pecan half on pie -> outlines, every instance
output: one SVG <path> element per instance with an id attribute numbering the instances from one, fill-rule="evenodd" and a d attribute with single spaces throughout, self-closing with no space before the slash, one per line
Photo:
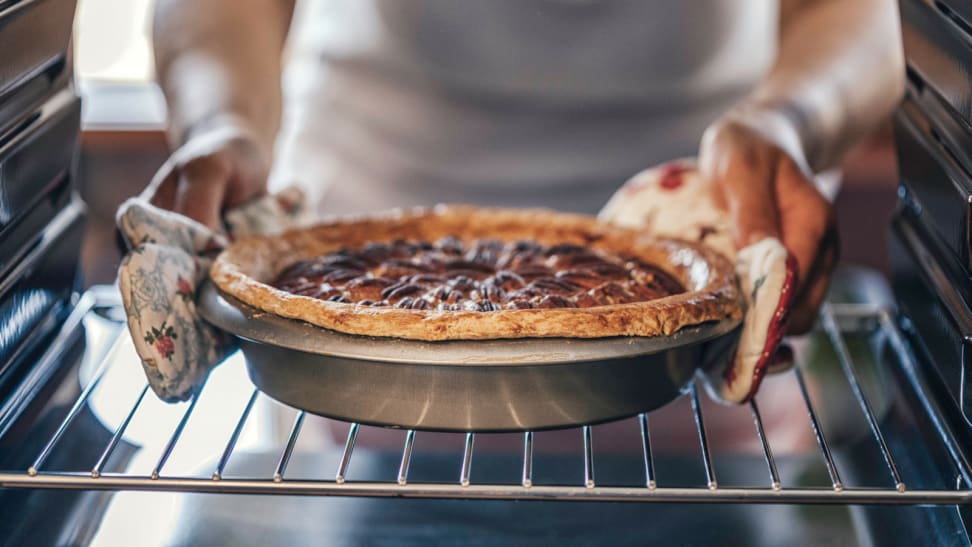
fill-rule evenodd
<path id="1" fill-rule="evenodd" d="M 650 239 L 637 232 L 600 223 L 592 217 L 541 210 L 492 209 L 452 206 L 341 219 L 275 236 L 249 238 L 234 243 L 216 259 L 210 274 L 221 290 L 258 309 L 346 333 L 423 340 L 565 337 L 649 336 L 670 334 L 685 326 L 739 315 L 739 299 L 732 268 L 724 258 L 695 244 L 672 239 Z"/>

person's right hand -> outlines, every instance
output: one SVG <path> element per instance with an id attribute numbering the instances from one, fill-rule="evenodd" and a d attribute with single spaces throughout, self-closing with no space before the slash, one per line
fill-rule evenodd
<path id="1" fill-rule="evenodd" d="M 269 155 L 249 132 L 226 125 L 189 138 L 185 144 L 175 151 L 157 173 L 142 195 L 154 205 L 187 216 L 213 229 L 222 230 L 222 213 L 265 193 L 269 168 Z"/>
<path id="2" fill-rule="evenodd" d="M 711 125 L 703 137 L 699 158 L 700 171 L 710 183 L 715 201 L 729 214 L 736 248 L 740 249 L 768 237 L 774 237 L 781 241 L 797 263 L 797 287 L 789 318 L 789 333 L 803 334 L 812 328 L 829 286 L 829 281 L 838 260 L 838 245 L 836 219 L 832 206 L 816 187 L 811 178 L 779 143 L 788 141 L 784 138 L 773 139 L 774 131 L 758 132 L 745 123 L 728 117 Z"/>

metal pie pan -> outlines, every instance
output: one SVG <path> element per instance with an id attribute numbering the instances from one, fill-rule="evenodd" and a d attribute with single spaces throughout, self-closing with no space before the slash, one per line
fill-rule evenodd
<path id="1" fill-rule="evenodd" d="M 734 342 L 740 319 L 728 319 L 685 328 L 668 337 L 622 337 L 591 339 L 554 338 L 428 342 L 345 334 L 257 310 L 220 291 L 209 281 L 199 291 L 197 305 L 203 319 L 238 338 L 251 380 L 260 390 L 280 402 L 318 415 L 371 425 L 422 430 L 495 432 L 550 429 L 602 422 L 653 410 L 675 399 L 703 360 L 703 352 L 722 351 Z"/>

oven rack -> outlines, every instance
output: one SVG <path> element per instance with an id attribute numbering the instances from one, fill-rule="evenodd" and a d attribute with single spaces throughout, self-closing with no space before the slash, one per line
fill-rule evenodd
<path id="1" fill-rule="evenodd" d="M 810 396 L 800 365 L 791 370 L 799 386 L 806 414 L 829 478 L 830 487 L 783 487 L 757 402 L 748 403 L 765 466 L 765 487 L 720 487 L 708 439 L 698 388 L 693 382 L 683 395 L 689 399 L 707 482 L 696 487 L 659 487 L 653 458 L 650 414 L 641 414 L 631 435 L 639 435 L 643 468 L 640 487 L 604 485 L 596 483 L 591 426 L 576 428 L 583 441 L 583 482 L 578 484 L 534 485 L 534 432 L 523 432 L 521 478 L 519 484 L 476 483 L 470 480 L 476 434 L 466 432 L 464 448 L 457 463 L 458 477 L 453 483 L 409 481 L 408 474 L 417 432 L 406 431 L 398 470 L 389 469 L 387 481 L 346 481 L 360 425 L 352 423 L 333 480 L 291 479 L 286 473 L 307 414 L 297 412 L 272 474 L 249 477 L 223 477 L 224 472 L 260 392 L 254 388 L 210 476 L 167 476 L 163 471 L 196 407 L 198 396 L 189 402 L 148 476 L 103 471 L 149 390 L 145 384 L 90 471 L 83 472 L 48 469 L 46 463 L 111 366 L 117 366 L 110 350 L 103 356 L 94 373 L 54 433 L 26 470 L 0 471 L 0 487 L 116 491 L 150 491 L 362 497 L 642 502 L 817 504 L 952 505 L 972 503 L 972 470 L 948 421 L 930 393 L 890 309 L 874 304 L 824 304 L 819 323 L 833 346 L 840 365 L 885 465 L 888 488 L 850 487 L 844 483 Z M 844 336 L 862 324 L 876 325 L 887 337 L 897 365 L 920 400 L 920 409 L 927 417 L 955 469 L 956 490 L 909 489 L 869 401 Z M 85 294 L 64 328 L 76 328 L 85 314 L 99 305 L 99 295 Z M 124 334 L 119 335 L 112 346 L 123 342 Z"/>

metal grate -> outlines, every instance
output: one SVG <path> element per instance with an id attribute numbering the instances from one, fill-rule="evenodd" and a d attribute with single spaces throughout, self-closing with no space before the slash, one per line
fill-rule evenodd
<path id="1" fill-rule="evenodd" d="M 929 392 L 891 312 L 878 306 L 854 304 L 826 304 L 821 313 L 821 325 L 834 350 L 870 434 L 885 463 L 889 488 L 848 487 L 842 480 L 800 367 L 792 369 L 803 400 L 792 403 L 804 406 L 823 463 L 829 476 L 830 487 L 784 487 L 756 401 L 748 404 L 765 465 L 766 483 L 764 487 L 721 487 L 718 480 L 697 387 L 693 383 L 686 390 L 698 436 L 699 449 L 707 483 L 696 487 L 660 487 L 652 448 L 651 415 L 641 414 L 630 434 L 639 436 L 644 469 L 640 487 L 599 485 L 596 480 L 591 426 L 577 429 L 583 441 L 583 482 L 579 484 L 535 485 L 534 432 L 523 432 L 521 481 L 517 484 L 474 483 L 470 478 L 474 461 L 476 434 L 467 433 L 457 468 L 459 472 L 454 483 L 411 482 L 408 475 L 416 443 L 416 431 L 406 431 L 398 470 L 389 469 L 387 481 L 347 481 L 360 425 L 351 423 L 341 457 L 332 480 L 288 479 L 287 469 L 307 415 L 297 412 L 272 474 L 245 478 L 224 477 L 224 472 L 260 393 L 253 390 L 210 476 L 177 477 L 162 473 L 196 407 L 197 397 L 188 404 L 148 476 L 104 472 L 104 468 L 146 396 L 148 385 L 141 387 L 130 410 L 117 427 L 94 466 L 87 472 L 69 472 L 46 467 L 63 436 L 116 360 L 107 355 L 62 422 L 27 470 L 0 472 L 0 486 L 22 488 L 164 491 L 297 495 L 491 499 L 531 499 L 577 501 L 799 503 L 832 504 L 963 504 L 972 502 L 972 473 L 968 462 L 935 399 L 921 395 Z M 920 399 L 919 409 L 934 429 L 934 438 L 941 442 L 959 481 L 957 490 L 910 489 L 882 432 L 881 423 L 862 387 L 861 377 L 846 343 L 842 325 L 870 323 L 882 331 L 896 357 L 894 361 Z"/>

